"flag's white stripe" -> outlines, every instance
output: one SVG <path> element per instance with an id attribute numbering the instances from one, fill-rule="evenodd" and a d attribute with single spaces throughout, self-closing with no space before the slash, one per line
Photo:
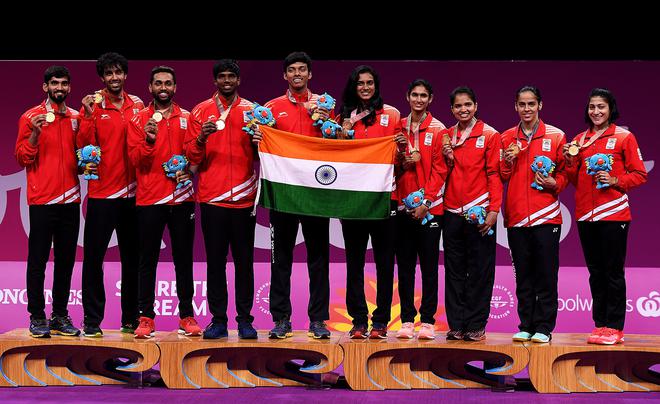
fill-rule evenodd
<path id="1" fill-rule="evenodd" d="M 291 158 L 260 152 L 261 170 L 261 175 L 263 179 L 273 182 L 312 188 L 355 191 L 392 192 L 393 164 L 385 164 L 333 162 L 315 160 L 308 160 Z M 330 184 L 324 185 L 316 180 L 316 170 L 323 165 L 329 165 L 337 172 L 336 179 Z"/>

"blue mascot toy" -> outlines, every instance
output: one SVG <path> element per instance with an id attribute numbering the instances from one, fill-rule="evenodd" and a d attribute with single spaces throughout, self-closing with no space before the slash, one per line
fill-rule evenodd
<path id="1" fill-rule="evenodd" d="M 336 100 L 332 96 L 327 93 L 323 93 L 317 100 L 317 108 L 322 108 L 328 111 L 332 111 L 336 104 Z M 317 126 L 322 125 L 325 121 L 321 119 L 318 113 L 314 112 L 310 118 L 315 121 L 312 125 Z"/>
<path id="2" fill-rule="evenodd" d="M 613 155 L 611 154 L 596 153 L 590 157 L 585 159 L 586 167 L 588 175 L 594 175 L 600 171 L 604 171 L 608 172 L 611 171 L 614 160 Z M 597 181 L 597 189 L 605 188 L 610 186 L 610 184 Z"/>
<path id="3" fill-rule="evenodd" d="M 251 135 L 251 136 L 255 134 L 255 125 L 264 125 L 273 127 L 276 121 L 270 109 L 255 103 L 252 110 L 246 113 L 247 119 L 250 121 L 241 129 L 244 131 Z"/>
<path id="4" fill-rule="evenodd" d="M 76 153 L 78 160 L 78 167 L 84 167 L 84 179 L 89 180 L 98 180 L 98 175 L 94 173 L 86 166 L 91 163 L 95 164 L 99 164 L 101 160 L 101 151 L 100 147 L 96 146 L 90 144 L 82 148 L 77 150 Z"/>
<path id="5" fill-rule="evenodd" d="M 548 177 L 555 169 L 556 165 L 552 160 L 545 156 L 541 155 L 542 156 L 535 156 L 531 168 L 534 173 L 540 172 L 544 177 Z M 531 183 L 531 187 L 540 191 L 543 190 L 543 187 L 535 181 Z"/>
<path id="6" fill-rule="evenodd" d="M 162 164 L 163 167 L 168 178 L 176 178 L 176 173 L 179 171 L 184 171 L 188 165 L 188 161 L 185 156 L 181 155 L 173 155 L 168 161 Z M 192 181 L 189 179 L 183 182 L 179 182 L 176 187 L 176 189 L 180 189 L 181 187 L 188 186 Z"/>
<path id="7" fill-rule="evenodd" d="M 470 208 L 464 215 L 468 222 L 472 224 L 481 225 L 485 223 L 486 214 L 486 210 L 481 206 L 474 206 Z M 491 235 L 494 233 L 492 229 L 489 229 L 487 235 Z"/>
<path id="8" fill-rule="evenodd" d="M 323 122 L 320 129 L 324 138 L 331 139 L 336 139 L 338 133 L 344 133 L 348 139 L 352 139 L 353 137 L 354 131 L 352 130 L 345 131 L 338 123 L 331 119 Z"/>
<path id="9" fill-rule="evenodd" d="M 412 192 L 406 197 L 402 200 L 408 212 L 409 212 L 418 207 L 422 205 L 424 197 L 424 189 L 419 189 L 421 190 Z M 433 219 L 435 216 L 427 212 L 426 216 L 422 220 L 421 224 L 424 225 L 429 221 Z"/>

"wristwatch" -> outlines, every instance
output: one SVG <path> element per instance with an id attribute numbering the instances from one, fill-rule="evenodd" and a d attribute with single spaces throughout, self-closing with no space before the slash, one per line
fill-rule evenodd
<path id="1" fill-rule="evenodd" d="M 426 206 L 426 207 L 430 209 L 432 203 L 431 201 L 427 199 L 423 199 L 422 204 Z"/>

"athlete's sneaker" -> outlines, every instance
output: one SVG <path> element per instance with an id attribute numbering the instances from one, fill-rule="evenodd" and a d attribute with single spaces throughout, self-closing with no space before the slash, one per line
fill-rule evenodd
<path id="1" fill-rule="evenodd" d="M 601 336 L 596 342 L 596 344 L 603 345 L 612 345 L 622 343 L 624 342 L 624 334 L 622 330 L 618 330 L 610 328 L 605 328 L 602 332 Z"/>
<path id="2" fill-rule="evenodd" d="M 274 327 L 269 333 L 269 338 L 273 339 L 277 338 L 282 339 L 294 336 L 293 335 L 291 323 L 288 319 L 283 319 L 276 322 Z"/>
<path id="3" fill-rule="evenodd" d="M 224 338 L 228 337 L 228 332 L 226 324 L 219 323 L 215 323 L 211 322 L 206 328 L 203 333 L 203 339 L 217 339 Z"/>
<path id="4" fill-rule="evenodd" d="M 433 324 L 427 323 L 422 323 L 419 331 L 417 337 L 418 339 L 427 340 L 431 340 L 435 339 L 435 327 Z"/>
<path id="5" fill-rule="evenodd" d="M 183 335 L 190 336 L 199 336 L 203 333 L 197 322 L 194 318 L 189 316 L 182 319 L 180 319 L 179 325 L 180 327 L 178 333 Z"/>
<path id="6" fill-rule="evenodd" d="M 29 327 L 29 333 L 31 337 L 38 338 L 50 338 L 50 330 L 49 323 L 47 319 L 31 319 Z"/>
<path id="7" fill-rule="evenodd" d="M 80 335 L 80 330 L 73 325 L 70 316 L 58 316 L 53 314 L 49 322 L 49 326 L 51 335 L 77 336 Z"/>
<path id="8" fill-rule="evenodd" d="M 365 324 L 357 324 L 359 325 L 354 325 L 350 331 L 349 332 L 349 338 L 352 339 L 364 339 L 368 338 L 368 332 L 367 325 Z"/>
<path id="9" fill-rule="evenodd" d="M 446 339 L 449 340 L 463 340 L 464 335 L 462 330 L 451 330 L 451 329 L 447 332 L 446 337 Z"/>
<path id="10" fill-rule="evenodd" d="M 597 327 L 592 330 L 592 331 L 590 335 L 587 339 L 587 343 L 596 344 L 598 344 L 598 342 L 603 332 L 606 328 L 607 327 Z"/>
<path id="11" fill-rule="evenodd" d="M 147 339 L 155 336 L 155 321 L 148 317 L 143 316 L 139 318 L 140 322 L 138 327 L 135 331 L 135 338 L 140 339 Z"/>
<path id="12" fill-rule="evenodd" d="M 104 335 L 101 329 L 98 325 L 94 324 L 90 324 L 84 323 L 83 326 L 83 335 L 84 337 L 93 338 L 100 338 Z"/>
<path id="13" fill-rule="evenodd" d="M 468 331 L 464 333 L 464 338 L 462 338 L 466 341 L 481 341 L 485 339 L 486 339 L 485 330 L 485 328 L 483 328 L 476 330 Z"/>
<path id="14" fill-rule="evenodd" d="M 134 334 L 135 330 L 137 329 L 139 325 L 139 321 L 135 319 L 135 321 L 123 324 L 120 329 L 120 332 L 123 333 L 130 334 Z"/>
<path id="15" fill-rule="evenodd" d="M 410 339 L 414 338 L 414 324 L 411 322 L 405 322 L 397 332 L 396 335 L 397 338 Z"/>
<path id="16" fill-rule="evenodd" d="M 311 321 L 308 332 L 308 336 L 312 337 L 316 339 L 329 339 L 331 334 L 326 325 L 323 321 Z"/>
<path id="17" fill-rule="evenodd" d="M 518 342 L 524 342 L 528 341 L 532 338 L 532 334 L 528 332 L 524 331 L 519 331 L 513 335 L 512 340 Z"/>
<path id="18" fill-rule="evenodd" d="M 238 335 L 240 339 L 256 339 L 258 338 L 258 334 L 256 330 L 253 326 L 251 322 L 243 321 L 245 322 L 239 322 L 238 325 Z"/>
<path id="19" fill-rule="evenodd" d="M 547 335 L 542 333 L 537 332 L 531 337 L 531 341 L 535 343 L 546 343 L 550 342 L 551 338 L 551 335 Z"/>
<path id="20" fill-rule="evenodd" d="M 377 322 L 372 324 L 372 328 L 370 331 L 369 335 L 369 339 L 386 339 L 387 337 L 387 325 L 382 323 L 377 323 Z"/>

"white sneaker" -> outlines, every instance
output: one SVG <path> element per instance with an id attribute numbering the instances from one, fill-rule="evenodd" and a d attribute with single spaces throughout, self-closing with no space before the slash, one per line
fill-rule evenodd
<path id="1" fill-rule="evenodd" d="M 435 339 L 435 329 L 434 325 L 427 323 L 422 323 L 417 338 L 420 339 L 431 340 Z"/>
<path id="2" fill-rule="evenodd" d="M 396 336 L 397 338 L 410 339 L 414 338 L 414 324 L 411 322 L 407 322 L 402 324 L 401 328 L 397 332 Z"/>

